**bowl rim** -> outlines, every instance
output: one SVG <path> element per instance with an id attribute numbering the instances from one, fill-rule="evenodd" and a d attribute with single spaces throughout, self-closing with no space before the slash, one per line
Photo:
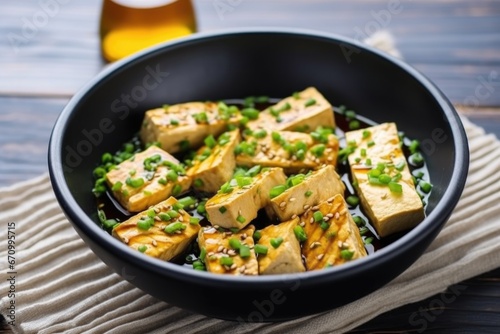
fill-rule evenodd
<path id="1" fill-rule="evenodd" d="M 333 33 L 308 29 L 266 27 L 234 28 L 198 33 L 154 46 L 108 65 L 99 73 L 90 80 L 71 98 L 58 117 L 53 127 L 49 143 L 48 158 L 49 174 L 56 197 L 69 221 L 92 240 L 108 251 L 128 262 L 161 275 L 212 286 L 222 286 L 250 283 L 263 288 L 293 280 L 308 284 L 315 284 L 330 280 L 333 275 L 340 279 L 350 276 L 355 272 L 363 272 L 395 257 L 397 252 L 410 250 L 414 245 L 424 241 L 428 234 L 437 233 L 447 221 L 458 201 L 465 185 L 469 162 L 469 152 L 466 134 L 458 114 L 450 102 L 434 83 L 406 62 L 356 40 Z M 442 110 L 450 127 L 455 148 L 454 165 L 449 185 L 434 208 L 421 223 L 387 246 L 368 256 L 327 270 L 311 271 L 300 273 L 273 275 L 265 275 L 256 277 L 221 275 L 197 271 L 187 267 L 146 256 L 130 248 L 104 231 L 86 214 L 73 197 L 69 188 L 65 181 L 62 159 L 62 133 L 64 133 L 73 110 L 91 91 L 109 76 L 139 62 L 148 57 L 172 48 L 182 47 L 205 40 L 224 38 L 234 35 L 260 35 L 287 35 L 305 38 L 320 39 L 352 46 L 381 58 L 404 71 L 428 91 Z M 445 217 L 441 224 L 433 223 L 438 216 Z"/>

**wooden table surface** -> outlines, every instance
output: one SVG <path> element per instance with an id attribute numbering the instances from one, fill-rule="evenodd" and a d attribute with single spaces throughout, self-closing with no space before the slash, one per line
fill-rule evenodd
<path id="1" fill-rule="evenodd" d="M 378 28 L 388 29 L 394 36 L 398 47 L 407 62 L 432 79 L 458 108 L 459 112 L 477 124 L 500 137 L 500 1 L 390 0 L 338 1 L 321 0 L 194 0 L 200 32 L 236 27 L 263 26 L 296 27 L 332 32 L 362 40 Z M 46 154 L 50 131 L 57 116 L 72 95 L 106 65 L 99 53 L 98 24 L 101 0 L 23 0 L 3 0 L 0 15 L 0 188 L 38 175 L 47 171 Z M 383 332 L 418 331 L 423 328 L 408 320 L 416 313 L 426 318 L 427 332 L 443 333 L 447 332 L 500 333 L 500 268 L 450 287 L 462 291 L 452 303 L 437 303 L 443 295 L 437 295 L 417 303 L 410 304 L 382 315 L 366 323 L 353 332 Z M 391 4 L 397 4 L 398 13 L 387 12 Z M 225 13 L 215 8 L 220 4 L 225 6 Z M 6 327 L 1 331 L 10 332 Z"/>

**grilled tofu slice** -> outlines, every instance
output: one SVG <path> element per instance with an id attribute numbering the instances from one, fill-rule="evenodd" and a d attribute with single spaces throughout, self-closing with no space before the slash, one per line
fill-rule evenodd
<path id="1" fill-rule="evenodd" d="M 307 239 L 302 247 L 302 252 L 305 258 L 307 271 L 321 269 L 328 267 L 342 264 L 349 261 L 363 257 L 367 255 L 364 245 L 357 226 L 354 222 L 346 203 L 341 195 L 336 195 L 331 198 L 308 210 L 304 214 L 299 217 L 300 223 L 306 233 Z"/>
<path id="2" fill-rule="evenodd" d="M 259 270 L 259 275 L 283 274 L 287 273 L 304 272 L 305 268 L 302 259 L 300 244 L 294 232 L 294 228 L 298 225 L 299 221 L 297 217 L 295 219 L 275 225 L 270 225 L 261 230 L 261 236 L 258 242 L 259 246 L 267 248 L 267 254 L 259 254 L 258 258 Z"/>
<path id="3" fill-rule="evenodd" d="M 320 126 L 335 128 L 335 123 L 333 110 L 331 105 L 316 88 L 310 87 L 306 89 L 282 100 L 276 104 L 262 111 L 257 119 L 250 121 L 247 125 L 251 130 L 264 129 L 282 131 L 286 130 L 291 131 L 310 132 Z"/>
<path id="4" fill-rule="evenodd" d="M 112 191 L 115 198 L 119 201 L 122 206 L 130 212 L 139 212 L 166 199 L 171 195 L 176 196 L 188 190 L 191 184 L 191 180 L 186 174 L 185 170 L 180 164 L 178 160 L 163 150 L 155 146 L 151 146 L 142 152 L 138 153 L 132 158 L 122 162 L 117 167 L 106 174 L 106 180 L 108 185 Z"/>
<path id="5" fill-rule="evenodd" d="M 234 153 L 234 149 L 240 140 L 240 135 L 238 129 L 230 132 L 226 132 L 219 136 L 216 142 L 213 136 L 209 136 L 205 140 L 206 145 L 199 149 L 193 161 L 193 165 L 187 170 L 187 175 L 192 178 L 194 187 L 198 190 L 211 193 L 216 193 L 224 183 L 231 179 L 236 165 Z"/>
<path id="6" fill-rule="evenodd" d="M 236 164 L 242 166 L 249 166 L 260 165 L 266 167 L 280 167 L 284 169 L 287 174 L 299 173 L 306 172 L 311 169 L 317 169 L 324 165 L 336 165 L 339 147 L 339 142 L 337 137 L 331 133 L 324 133 L 317 135 L 287 131 L 274 131 L 272 132 L 262 129 L 255 131 L 236 147 Z"/>
<path id="7" fill-rule="evenodd" d="M 234 233 L 228 230 L 220 229 L 211 226 L 202 228 L 199 232 L 198 239 L 200 250 L 204 250 L 206 255 L 204 261 L 207 271 L 218 274 L 243 275 L 258 275 L 258 264 L 256 256 L 253 250 L 254 245 L 253 236 L 255 229 L 254 225 L 249 225 L 238 232 Z"/>
<path id="8" fill-rule="evenodd" d="M 273 168 L 263 169 L 257 173 L 251 173 L 259 168 L 259 167 L 248 170 L 247 174 L 238 175 L 222 186 L 218 193 L 206 202 L 205 207 L 208 219 L 212 225 L 217 225 L 226 228 L 235 228 L 240 229 L 246 226 L 256 217 L 259 210 L 269 204 L 269 192 L 272 187 L 285 182 L 286 177 L 281 168 Z"/>
<path id="9" fill-rule="evenodd" d="M 167 261 L 182 253 L 196 237 L 200 229 L 200 226 L 196 218 L 191 217 L 186 211 L 177 207 L 177 200 L 173 197 L 169 197 L 168 199 L 158 204 L 143 212 L 139 213 L 113 228 L 112 235 L 126 244 L 130 247 L 138 250 L 150 256 Z"/>
<path id="10" fill-rule="evenodd" d="M 271 201 L 270 205 L 266 207 L 267 214 L 271 217 L 277 217 L 279 221 L 286 221 L 293 218 L 301 214 L 310 207 L 315 205 L 337 194 L 344 194 L 345 188 L 344 184 L 332 165 L 327 165 L 317 170 L 306 174 L 291 175 L 287 180 L 286 183 L 273 188 L 270 192 Z"/>
<path id="11" fill-rule="evenodd" d="M 173 154 L 185 149 L 192 148 L 196 149 L 202 145 L 204 138 L 211 134 L 217 136 L 226 130 L 228 124 L 237 124 L 241 118 L 237 108 L 229 107 L 223 103 L 205 102 L 189 102 L 146 111 L 143 123 L 140 133 L 140 138 L 144 143 L 159 142 L 163 150 Z"/>
<path id="12" fill-rule="evenodd" d="M 415 226 L 423 220 L 425 216 L 422 202 L 417 192 L 405 157 L 401 148 L 397 129 L 395 123 L 385 123 L 362 130 L 351 131 L 346 133 L 346 140 L 351 143 L 356 144 L 356 149 L 348 158 L 353 178 L 357 185 L 357 190 L 363 207 L 380 237 L 384 237 L 394 233 L 406 230 Z"/>

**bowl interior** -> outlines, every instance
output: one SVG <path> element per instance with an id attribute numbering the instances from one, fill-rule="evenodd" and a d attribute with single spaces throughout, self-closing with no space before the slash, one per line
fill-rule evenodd
<path id="1" fill-rule="evenodd" d="M 424 222 L 405 236 L 403 241 L 394 243 L 360 263 L 338 270 L 340 278 L 364 274 L 361 265 L 374 271 L 378 264 L 397 260 L 389 270 L 373 281 L 373 288 L 365 288 L 350 295 L 351 300 L 384 284 L 411 264 L 421 253 L 446 221 L 462 190 L 468 165 L 468 154 L 464 131 L 454 110 L 438 90 L 423 76 L 407 65 L 357 43 L 340 37 L 316 33 L 291 31 L 238 31 L 230 33 L 198 35 L 151 49 L 111 66 L 91 82 L 70 101 L 56 123 L 50 145 L 49 167 L 56 194 L 64 210 L 80 234 L 105 261 L 113 266 L 117 257 L 129 257 L 132 270 L 141 263 L 125 247 L 102 231 L 97 231 L 96 203 L 90 191 L 93 185 L 92 172 L 104 152 L 117 150 L 139 130 L 145 110 L 163 105 L 198 100 L 202 101 L 245 97 L 251 95 L 264 95 L 279 98 L 313 85 L 335 106 L 343 105 L 376 122 L 395 122 L 406 135 L 420 140 L 434 186 L 427 210 L 428 216 Z M 172 265 L 147 259 L 141 270 L 159 275 L 172 270 Z M 333 281 L 331 277 L 321 273 L 307 273 L 301 276 L 306 290 L 308 276 L 317 283 Z M 208 278 L 207 282 L 222 285 L 228 278 Z M 229 278 L 230 284 L 249 284 L 245 279 Z M 286 314 L 299 315 L 303 313 L 283 311 L 283 315 L 276 312 L 276 318 L 287 318 Z M 196 281 L 199 274 L 185 273 L 180 269 L 179 273 Z M 146 289 L 144 283 L 136 282 L 141 287 L 161 298 L 162 294 Z M 215 306 L 213 311 L 205 314 L 221 316 Z M 280 278 L 261 279 L 279 284 Z M 336 305 L 332 302 L 322 304 L 323 309 Z M 184 307 L 190 306 L 176 300 L 171 301 Z M 225 318 L 234 318 L 235 314 L 229 312 Z M 348 302 L 347 298 L 339 298 L 340 303 Z M 412 254 L 406 259 L 401 258 L 405 254 Z M 205 311 L 199 307 L 196 311 Z"/>

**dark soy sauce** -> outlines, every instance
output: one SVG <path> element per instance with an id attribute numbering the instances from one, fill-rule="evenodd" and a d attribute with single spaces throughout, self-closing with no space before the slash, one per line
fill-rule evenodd
<path id="1" fill-rule="evenodd" d="M 365 232 L 362 236 L 363 242 L 371 238 L 371 242 L 364 244 L 368 254 L 371 254 L 395 241 L 407 233 L 408 231 L 398 233 L 382 239 L 378 236 L 372 224 L 360 205 L 348 208 L 352 216 L 359 216 L 363 218 L 366 223 L 364 227 Z M 123 208 L 114 198 L 111 192 L 108 190 L 105 195 L 100 196 L 97 200 L 97 205 L 98 209 L 103 210 L 107 218 L 113 218 L 120 222 L 122 222 L 134 215 Z M 338 108 L 334 108 L 334 113 L 336 125 L 335 133 L 339 139 L 341 149 L 346 146 L 344 135 L 345 131 L 349 131 L 349 120 Z M 344 194 L 344 199 L 351 195 L 357 195 L 352 184 L 352 180 L 348 162 L 337 163 L 337 171 L 346 186 L 346 190 Z M 176 264 L 190 266 L 196 260 L 200 251 L 196 240 L 188 248 L 185 252 L 169 262 L 178 263 Z M 256 219 L 251 222 L 257 230 L 261 229 L 278 221 L 270 221 L 263 210 L 260 210 Z M 200 218 L 200 226 L 206 226 L 211 224 L 207 221 L 202 214 L 198 213 L 196 207 L 191 209 L 184 209 L 191 215 Z M 180 198 L 190 196 L 196 197 L 200 202 L 209 198 L 212 194 L 207 194 L 191 191 L 178 197 Z M 356 119 L 359 121 L 361 129 L 378 124 L 357 114 Z M 423 166 L 417 167 L 408 164 L 411 172 L 420 171 L 429 178 L 427 166 L 424 161 Z M 258 103 L 254 105 L 256 109 L 262 110 L 278 102 L 280 99 L 269 99 L 269 103 Z M 403 150 L 407 158 L 410 154 L 408 148 L 411 139 L 403 137 Z M 243 107 L 243 100 L 237 99 L 231 99 L 224 101 L 229 105 L 236 105 L 241 108 Z M 423 194 L 424 210 L 430 194 Z M 139 137 L 135 136 L 130 141 L 137 141 Z M 181 161 L 183 161 L 183 156 L 175 156 Z"/>

